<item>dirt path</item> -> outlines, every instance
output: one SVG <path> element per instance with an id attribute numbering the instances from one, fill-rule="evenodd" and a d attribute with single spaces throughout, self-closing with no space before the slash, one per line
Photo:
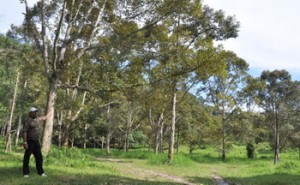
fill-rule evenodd
<path id="1" fill-rule="evenodd" d="M 213 172 L 212 177 L 214 180 L 216 184 L 217 185 L 230 185 L 226 182 L 225 182 L 223 178 L 215 173 L 214 174 Z"/>
<path id="2" fill-rule="evenodd" d="M 186 180 L 180 177 L 179 177 L 165 173 L 157 172 L 152 170 L 139 168 L 135 167 L 130 161 L 125 161 L 120 159 L 108 158 L 98 158 L 98 160 L 100 160 L 114 163 L 118 163 L 118 166 L 122 166 L 122 168 L 117 168 L 118 171 L 122 174 L 128 174 L 143 180 L 157 180 L 168 181 L 189 185 L 200 185 L 197 183 L 193 183 Z M 229 185 L 229 183 L 225 182 L 223 178 L 216 173 L 214 172 L 211 176 L 214 181 L 216 185 Z"/>
<path id="3" fill-rule="evenodd" d="M 156 172 L 152 170 L 143 169 L 134 167 L 129 164 L 126 164 L 127 168 L 129 169 L 130 173 L 134 174 L 149 180 L 152 179 L 164 179 L 168 181 L 185 184 L 188 185 L 197 185 L 194 183 L 188 182 L 188 181 L 182 178 L 174 176 L 175 175 L 165 174 L 167 173 Z"/>
<path id="4" fill-rule="evenodd" d="M 121 163 L 122 168 L 118 168 L 117 170 L 122 174 L 127 174 L 131 175 L 140 179 L 149 180 L 160 180 L 168 182 L 174 182 L 189 185 L 198 185 L 200 184 L 193 183 L 186 180 L 180 177 L 179 177 L 165 173 L 158 172 L 151 170 L 134 167 L 131 162 L 127 162 L 119 159 L 105 158 L 107 159 L 99 159 L 111 162 L 119 163 L 118 166 Z"/>

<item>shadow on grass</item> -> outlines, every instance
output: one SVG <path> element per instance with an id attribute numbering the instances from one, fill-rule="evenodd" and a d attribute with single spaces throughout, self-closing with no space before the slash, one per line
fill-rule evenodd
<path id="1" fill-rule="evenodd" d="M 243 178 L 235 177 L 229 177 L 228 179 L 224 179 L 224 181 L 228 183 L 230 185 L 299 185 L 300 179 L 300 175 L 296 175 L 281 173 L 277 173 L 273 174 L 265 175 L 260 175 Z M 196 177 L 190 181 L 195 183 L 199 182 L 204 182 L 205 179 Z M 208 184 L 211 185 L 216 184 L 213 182 Z"/>
<path id="2" fill-rule="evenodd" d="M 169 182 L 165 182 L 156 180 L 152 180 L 148 179 L 143 180 L 120 176 L 122 175 L 106 174 L 91 174 L 78 171 L 78 173 L 67 173 L 57 167 L 58 170 L 46 169 L 48 177 L 41 177 L 36 174 L 34 167 L 31 168 L 31 173 L 29 178 L 23 178 L 22 171 L 20 166 L 10 167 L 0 167 L 0 185 L 67 185 L 178 185 L 181 183 Z M 241 184 L 244 185 L 252 184 L 259 185 L 299 185 L 300 179 L 300 175 L 291 174 L 283 173 L 275 173 L 273 174 L 259 175 L 248 177 L 243 178 L 232 176 L 224 179 L 228 184 L 233 185 Z M 191 183 L 207 185 L 212 185 L 216 184 L 211 177 L 189 177 Z"/>
<path id="3" fill-rule="evenodd" d="M 274 173 L 276 174 L 266 175 L 261 175 L 245 179 L 243 180 L 247 180 L 248 184 L 265 185 L 265 184 L 272 185 L 299 185 L 300 181 L 300 175 L 291 174 L 281 173 Z M 238 181 L 238 178 L 233 178 L 232 181 Z"/>
<path id="4" fill-rule="evenodd" d="M 47 170 L 48 177 L 42 177 L 36 174 L 34 169 L 32 170 L 29 178 L 24 178 L 21 171 L 20 167 L 0 167 L 0 185 L 178 185 L 181 183 L 170 182 L 166 182 L 154 180 L 142 180 L 125 177 L 117 175 L 107 174 L 86 174 L 83 172 L 78 172 L 78 174 L 74 173 L 66 173 L 62 171 L 58 170 Z"/>

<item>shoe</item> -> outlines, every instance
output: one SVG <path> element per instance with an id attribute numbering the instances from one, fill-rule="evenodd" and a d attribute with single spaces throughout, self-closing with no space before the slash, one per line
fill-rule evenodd
<path id="1" fill-rule="evenodd" d="M 47 175 L 43 173 L 43 174 L 40 175 L 43 177 L 47 177 Z"/>
<path id="2" fill-rule="evenodd" d="M 24 175 L 24 178 L 29 178 L 29 175 Z"/>

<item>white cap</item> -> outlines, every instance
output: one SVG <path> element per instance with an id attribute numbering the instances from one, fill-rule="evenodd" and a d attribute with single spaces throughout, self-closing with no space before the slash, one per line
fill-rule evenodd
<path id="1" fill-rule="evenodd" d="M 30 111 L 28 112 L 34 112 L 38 111 L 38 109 L 34 107 L 30 108 Z"/>

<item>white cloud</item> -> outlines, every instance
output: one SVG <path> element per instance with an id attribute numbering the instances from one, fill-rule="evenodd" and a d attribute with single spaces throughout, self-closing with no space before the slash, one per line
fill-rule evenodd
<path id="1" fill-rule="evenodd" d="M 251 68 L 262 71 L 263 70 L 286 69 L 292 74 L 293 78 L 298 78 L 299 81 L 297 70 L 300 72 L 300 52 L 298 51 L 300 47 L 300 37 L 297 36 L 300 31 L 300 19 L 297 18 L 300 16 L 298 9 L 300 6 L 300 1 L 294 0 L 285 1 L 263 0 L 204 0 L 204 3 L 215 9 L 223 9 L 227 15 L 235 15 L 237 20 L 241 22 L 241 26 L 238 38 L 228 40 L 222 43 L 226 49 L 234 51 L 240 57 L 245 59 L 249 64 Z"/>

